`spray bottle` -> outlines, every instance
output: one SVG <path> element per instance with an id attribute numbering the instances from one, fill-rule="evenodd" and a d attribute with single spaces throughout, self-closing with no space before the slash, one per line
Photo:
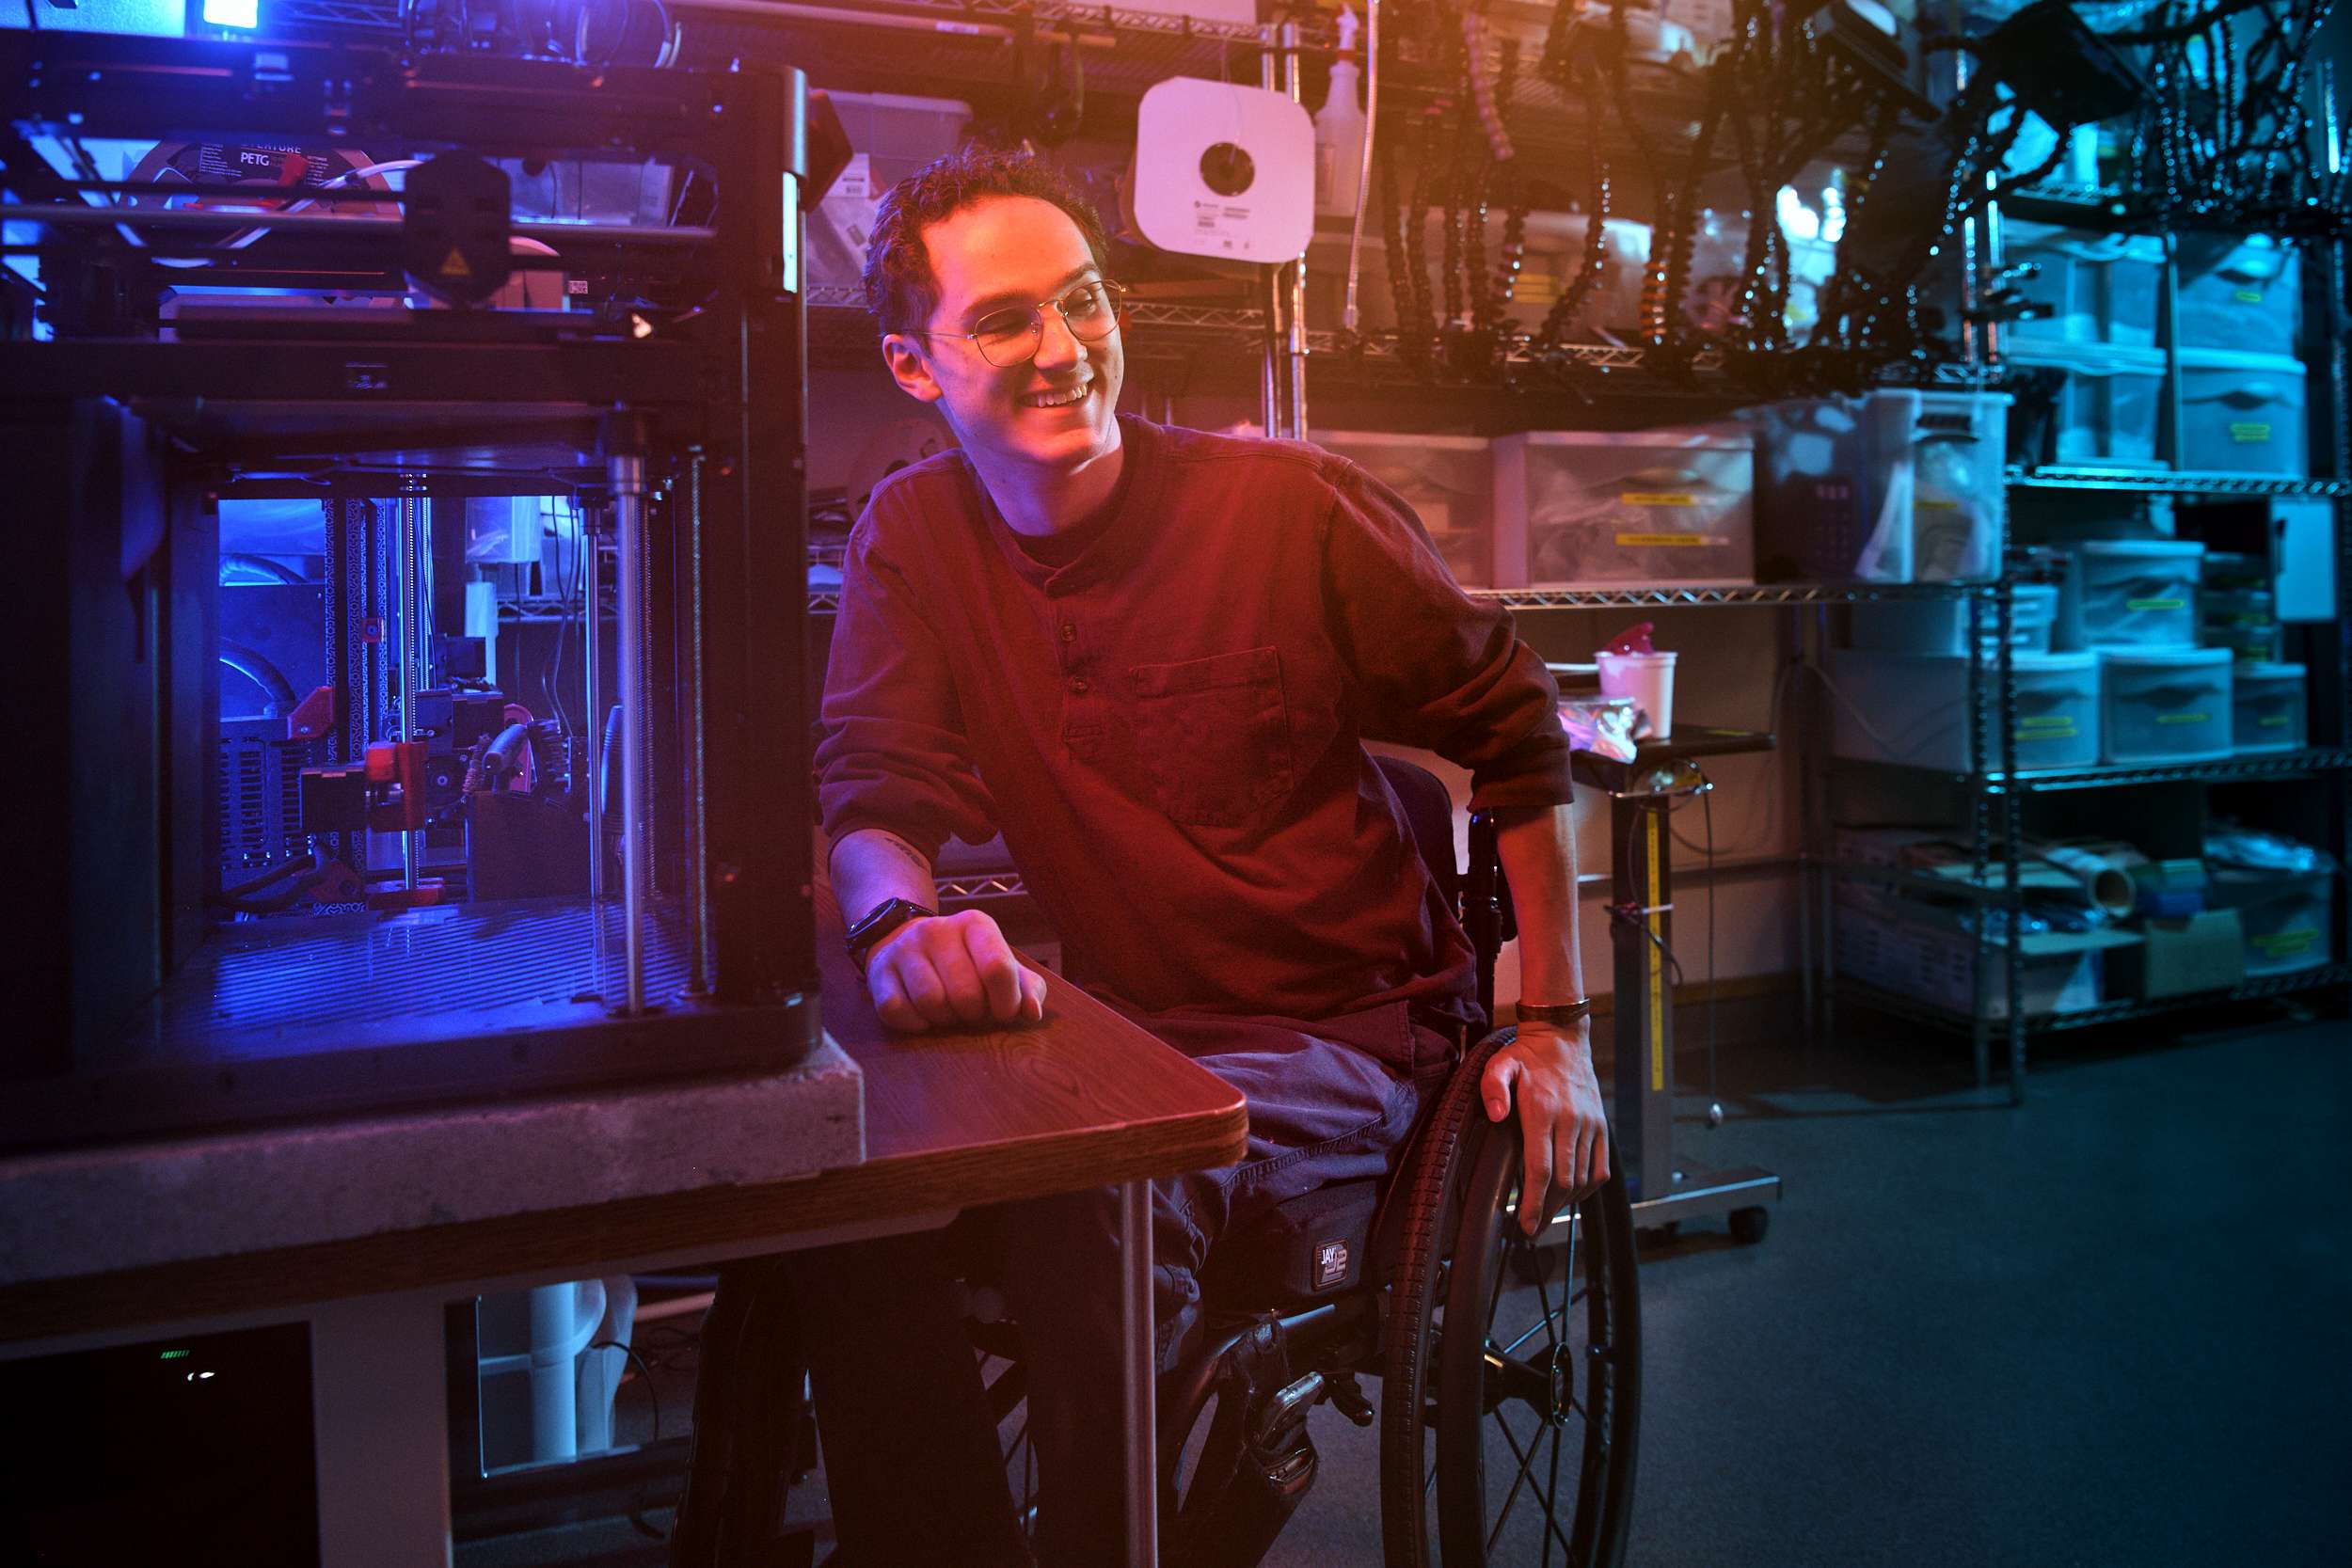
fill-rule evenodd
<path id="1" fill-rule="evenodd" d="M 1331 66 L 1327 97 L 1313 119 L 1315 157 L 1315 203 L 1318 215 L 1350 215 L 1356 211 L 1359 199 L 1362 147 L 1367 123 L 1359 98 L 1360 69 L 1355 58 L 1359 23 L 1353 9 L 1343 9 L 1339 24 L 1339 47 L 1343 56 Z"/>

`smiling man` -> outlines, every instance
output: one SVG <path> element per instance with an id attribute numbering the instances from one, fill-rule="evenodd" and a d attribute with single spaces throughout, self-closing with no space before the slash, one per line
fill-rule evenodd
<path id="1" fill-rule="evenodd" d="M 1438 894 L 1364 739 L 1425 746 L 1471 771 L 1473 804 L 1497 811 L 1522 931 L 1523 1027 L 1484 1082 L 1489 1116 L 1517 1115 L 1527 1136 L 1527 1223 L 1606 1179 L 1608 1151 L 1576 955 L 1567 755 L 1551 681 L 1502 613 L 1459 593 L 1406 504 L 1358 467 L 1303 444 L 1217 436 L 1120 416 L 1123 321 L 1099 218 L 1047 165 L 976 151 L 943 160 L 895 187 L 877 216 L 866 278 L 888 368 L 905 392 L 940 409 L 962 445 L 886 481 L 851 533 L 817 756 L 834 887 L 879 1016 L 898 1030 L 1016 1024 L 1041 1017 L 1046 982 L 1020 967 L 987 914 L 936 915 L 932 863 L 943 843 L 1002 832 L 1030 893 L 1062 935 L 1068 982 L 1083 985 L 1247 1093 L 1251 1142 L 1245 1164 L 1154 1185 L 1155 1310 L 1164 1358 L 1194 1323 L 1199 1271 L 1217 1237 L 1311 1187 L 1384 1172 L 1479 1019 L 1470 945 Z M 920 1563 L 948 1539 L 970 1563 L 1025 1560 L 970 1354 L 963 1347 L 933 1238 L 825 1248 L 792 1259 L 845 1564 Z M 1115 1205 L 1105 1191 L 993 1215 L 1008 1293 L 1030 1353 L 1030 1423 L 1042 1480 L 1038 1554 L 1054 1565 L 1117 1560 L 1120 1462 L 1101 1423 L 1117 1402 Z"/>

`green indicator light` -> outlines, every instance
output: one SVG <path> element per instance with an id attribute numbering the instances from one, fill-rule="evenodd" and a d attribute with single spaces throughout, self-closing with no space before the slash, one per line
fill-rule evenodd
<path id="1" fill-rule="evenodd" d="M 188 1357 L 192 1354 L 192 1351 L 187 1349 L 176 1349 L 162 1352 L 158 1358 L 165 1361 Z"/>

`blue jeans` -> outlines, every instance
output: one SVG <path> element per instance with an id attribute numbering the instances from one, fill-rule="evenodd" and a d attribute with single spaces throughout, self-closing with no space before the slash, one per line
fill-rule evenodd
<path id="1" fill-rule="evenodd" d="M 1027 1560 L 974 1359 L 950 1302 L 950 1255 L 993 1259 L 1028 1355 L 1028 1419 L 1040 1477 L 1037 1557 L 1052 1568 L 1119 1562 L 1123 1536 L 1123 1451 L 1120 1440 L 1120 1282 L 1116 1189 L 1100 1188 L 974 1212 L 946 1235 L 933 1233 L 809 1250 L 787 1260 L 805 1343 L 844 1568 L 913 1568 L 936 1560 L 948 1541 L 959 1562 L 1020 1565 Z M 1139 1018 L 1136 1022 L 1246 1094 L 1249 1116 L 1248 1149 L 1241 1164 L 1152 1182 L 1155 1329 L 1163 1371 L 1182 1357 L 1199 1325 L 1200 1272 L 1218 1237 L 1248 1225 L 1280 1202 L 1322 1186 L 1386 1173 L 1410 1132 L 1422 1101 L 1452 1063 L 1456 1042 L 1396 1005 L 1334 1020 Z"/>

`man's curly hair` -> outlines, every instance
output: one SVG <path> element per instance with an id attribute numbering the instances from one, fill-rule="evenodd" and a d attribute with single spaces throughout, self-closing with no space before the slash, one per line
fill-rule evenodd
<path id="1" fill-rule="evenodd" d="M 862 279 L 867 304 L 884 335 L 922 329 L 938 305 L 939 290 L 923 238 L 925 230 L 972 204 L 993 197 L 1025 197 L 1050 202 L 1067 214 L 1082 233 L 1098 268 L 1108 269 L 1107 238 L 1100 214 L 1060 170 L 1029 153 L 971 148 L 942 157 L 895 184 L 878 205 Z"/>

